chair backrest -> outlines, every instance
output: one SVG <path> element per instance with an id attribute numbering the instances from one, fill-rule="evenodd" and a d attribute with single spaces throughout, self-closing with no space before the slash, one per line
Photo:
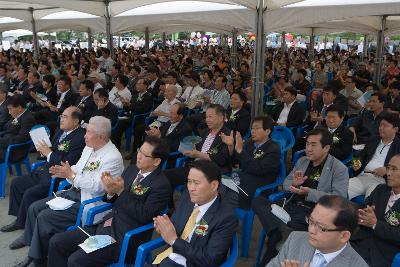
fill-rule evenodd
<path id="1" fill-rule="evenodd" d="M 281 153 L 284 153 L 294 146 L 295 140 L 292 130 L 287 127 L 283 126 L 274 126 L 271 136 L 271 138 L 279 144 L 281 148 Z"/>

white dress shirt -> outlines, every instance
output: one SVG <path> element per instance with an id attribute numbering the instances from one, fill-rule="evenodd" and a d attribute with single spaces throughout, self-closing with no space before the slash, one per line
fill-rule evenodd
<path id="1" fill-rule="evenodd" d="M 110 102 L 116 106 L 116 107 L 121 109 L 123 108 L 123 104 L 121 101 L 121 97 L 125 98 L 128 102 L 130 102 L 132 97 L 131 93 L 127 87 L 123 88 L 125 89 L 120 90 L 115 87 L 113 87 L 109 94 L 109 98 Z"/>
<path id="2" fill-rule="evenodd" d="M 153 111 L 159 111 L 167 113 L 169 113 L 172 106 L 177 103 L 181 103 L 180 102 L 178 99 L 174 98 L 173 100 L 169 101 L 166 99 L 162 100 L 164 101 Z M 169 121 L 169 117 L 165 116 L 159 116 L 158 115 L 157 120 L 164 123 Z"/>
<path id="3" fill-rule="evenodd" d="M 121 175 L 124 169 L 123 161 L 121 153 L 119 151 L 111 141 L 110 141 L 101 148 L 95 151 L 90 147 L 86 146 L 83 151 L 81 156 L 76 165 L 71 166 L 71 168 L 76 175 L 75 179 L 72 181 L 68 180 L 76 188 L 81 189 L 81 202 L 96 197 L 101 196 L 105 193 L 105 189 L 101 180 L 101 174 L 104 172 L 109 172 L 113 178 Z M 97 202 L 85 206 L 82 218 L 82 222 L 85 222 L 87 210 L 92 207 L 102 204 L 102 202 Z M 97 160 L 100 163 L 98 168 L 91 171 L 87 170 L 83 170 L 86 166 L 92 162 L 96 162 Z M 95 224 L 99 220 L 95 220 Z"/>
<path id="4" fill-rule="evenodd" d="M 69 89 L 68 91 L 61 93 L 57 106 L 57 108 L 58 110 L 61 106 L 67 93 L 71 90 Z"/>
<path id="5" fill-rule="evenodd" d="M 368 163 L 364 169 L 364 171 L 372 171 L 376 169 L 377 168 L 384 167 L 384 163 L 391 145 L 393 143 L 391 142 L 388 144 L 384 145 L 381 139 L 380 143 L 376 149 L 374 154 L 372 158 Z"/>
<path id="6" fill-rule="evenodd" d="M 291 103 L 289 104 L 284 103 L 284 107 L 281 112 L 277 121 L 277 123 L 285 123 L 285 124 L 287 123 L 288 115 L 293 105 L 296 100 Z"/>
<path id="7" fill-rule="evenodd" d="M 197 204 L 194 205 L 193 210 L 197 207 L 199 207 L 199 213 L 196 218 L 196 224 L 198 224 L 203 217 L 204 215 L 211 206 L 215 201 L 217 198 L 216 196 L 214 199 L 207 203 L 200 206 Z M 171 253 L 168 257 L 175 262 L 186 267 L 186 258 L 183 256 L 179 254 L 175 253 Z M 195 228 L 194 228 L 187 239 L 185 240 L 189 243 L 193 235 Z"/>

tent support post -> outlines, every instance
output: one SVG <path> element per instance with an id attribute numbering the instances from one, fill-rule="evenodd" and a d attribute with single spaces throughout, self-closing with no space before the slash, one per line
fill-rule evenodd
<path id="1" fill-rule="evenodd" d="M 384 39 L 384 34 L 386 26 L 386 21 L 387 15 L 383 15 L 385 16 L 381 16 L 381 27 L 378 33 L 377 44 L 376 64 L 374 79 L 374 81 L 378 86 L 381 85 L 381 77 L 383 61 L 383 57 Z"/>
<path id="2" fill-rule="evenodd" d="M 34 58 L 37 59 L 39 58 L 39 44 L 37 32 L 36 27 L 36 22 L 34 16 L 34 10 L 31 6 L 29 9 L 29 10 L 31 14 L 32 34 L 33 32 L 33 41 L 34 51 L 33 49 L 34 54 Z"/>
<path id="3" fill-rule="evenodd" d="M 111 31 L 111 18 L 110 11 L 109 0 L 106 0 L 104 1 L 105 5 L 105 11 L 106 29 L 106 34 L 107 48 L 110 49 L 111 54 L 112 56 L 114 55 L 113 44 L 113 39 Z"/>
<path id="4" fill-rule="evenodd" d="M 93 39 L 92 32 L 90 28 L 89 27 L 87 32 L 88 36 L 88 48 L 89 50 L 93 48 Z"/>
<path id="5" fill-rule="evenodd" d="M 363 59 L 368 56 L 368 35 L 366 34 L 364 35 L 363 50 Z"/>
<path id="6" fill-rule="evenodd" d="M 285 38 L 286 32 L 284 32 L 286 31 L 282 32 L 281 43 L 281 49 L 282 53 L 285 53 L 286 51 L 286 43 Z"/>
<path id="7" fill-rule="evenodd" d="M 231 68 L 233 68 L 237 69 L 237 29 L 234 29 L 232 33 L 232 40 L 231 57 Z"/>
<path id="8" fill-rule="evenodd" d="M 162 35 L 162 42 L 163 48 L 166 48 L 166 32 L 163 32 Z"/>
<path id="9" fill-rule="evenodd" d="M 327 38 L 328 40 L 327 34 L 325 34 L 324 39 L 324 52 L 326 50 Z"/>
<path id="10" fill-rule="evenodd" d="M 309 62 L 312 62 L 314 57 L 314 54 L 315 40 L 314 27 L 312 27 L 311 30 L 310 42 L 309 53 Z"/>
<path id="11" fill-rule="evenodd" d="M 263 113 L 264 85 L 264 65 L 265 43 L 264 24 L 263 20 L 264 10 L 264 0 L 258 0 L 258 5 L 256 17 L 256 40 L 254 58 L 253 88 L 252 107 L 251 113 L 252 117 L 258 116 Z"/>
<path id="12" fill-rule="evenodd" d="M 150 43 L 149 36 L 149 30 L 147 26 L 145 29 L 145 49 L 146 53 L 149 53 L 149 41 Z"/>

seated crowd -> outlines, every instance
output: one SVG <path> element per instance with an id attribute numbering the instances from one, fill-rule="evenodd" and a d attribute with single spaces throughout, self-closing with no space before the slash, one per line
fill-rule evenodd
<path id="1" fill-rule="evenodd" d="M 113 57 L 109 49 L 59 51 L 41 50 L 39 61 L 33 60 L 29 53 L 1 53 L 0 83 L 0 163 L 6 162 L 7 145 L 29 142 L 31 128 L 38 124 L 49 129 L 51 146 L 40 140 L 34 147 L 42 166 L 10 181 L 8 214 L 16 218 L 9 224 L 1 227 L 0 232 L 24 231 L 8 246 L 13 250 L 29 246 L 28 254 L 17 266 L 105 266 L 119 261 L 125 234 L 131 230 L 151 223 L 166 245 L 151 262 L 155 266 L 220 266 L 227 258 L 238 227 L 237 210 L 243 210 L 258 218 L 267 236 L 266 249 L 259 266 L 308 266 L 315 267 L 336 266 L 390 266 L 400 247 L 400 177 L 399 102 L 400 78 L 396 58 L 398 54 L 386 58 L 381 88 L 371 82 L 371 68 L 357 56 L 344 51 L 321 51 L 312 62 L 307 62 L 305 51 L 291 49 L 285 53 L 272 49 L 266 51 L 265 114 L 251 117 L 252 85 L 249 60 L 250 47 L 242 47 L 239 54 L 240 70 L 232 70 L 226 60 L 227 52 L 219 47 L 199 48 L 171 47 L 145 55 L 140 51 L 118 48 Z M 138 247 L 152 239 L 153 229 L 134 235 L 129 242 L 124 261 L 130 264 L 135 262 Z M 111 240 L 106 246 L 88 253 L 80 246 L 89 236 L 110 236 Z M 12 151 L 8 162 L 19 162 L 30 152 L 28 143 Z M 46 203 L 56 198 L 72 200 L 73 204 L 66 209 L 56 210 Z M 112 203 L 108 211 L 92 218 L 92 211 L 107 203 Z M 259 194 L 260 188 L 276 182 L 280 184 Z M 94 198 L 98 199 L 82 208 L 81 204 Z M 294 141 L 288 151 L 284 147 L 290 140 Z M 66 189 L 58 191 L 58 185 L 67 185 Z M 288 137 L 283 137 L 280 130 L 288 132 Z"/>

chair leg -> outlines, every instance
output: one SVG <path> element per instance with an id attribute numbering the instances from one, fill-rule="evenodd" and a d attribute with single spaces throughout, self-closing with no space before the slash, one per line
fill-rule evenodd
<path id="1" fill-rule="evenodd" d="M 13 169 L 11 164 L 8 164 L 8 168 L 10 175 L 13 175 Z"/>
<path id="2" fill-rule="evenodd" d="M 244 257 L 248 257 L 249 253 L 249 249 L 252 231 L 252 229 L 254 218 L 254 213 L 252 210 L 248 212 L 247 213 L 243 221 L 242 232 L 241 252 L 241 256 Z"/>
<path id="3" fill-rule="evenodd" d="M 259 265 L 262 254 L 263 249 L 265 240 L 266 238 L 266 233 L 265 229 L 262 229 L 260 236 L 258 251 L 256 259 L 256 263 L 255 267 L 258 267 Z"/>
<path id="4" fill-rule="evenodd" d="M 6 177 L 8 164 L 2 163 L 4 164 L 0 164 L 0 198 L 4 198 L 5 196 L 5 195 Z"/>
<path id="5" fill-rule="evenodd" d="M 24 162 L 25 164 L 26 169 L 27 173 L 30 173 L 31 171 L 31 166 L 30 162 L 29 157 L 27 157 Z"/>
<path id="6" fill-rule="evenodd" d="M 22 171 L 21 164 L 19 163 L 14 165 L 16 170 L 17 176 L 22 176 Z"/>

